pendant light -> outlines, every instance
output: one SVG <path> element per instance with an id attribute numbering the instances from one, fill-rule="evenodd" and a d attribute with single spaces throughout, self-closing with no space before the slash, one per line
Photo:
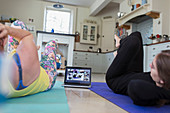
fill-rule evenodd
<path id="1" fill-rule="evenodd" d="M 63 5 L 59 3 L 59 0 L 57 3 L 52 6 L 55 8 L 63 8 L 64 6 Z"/>

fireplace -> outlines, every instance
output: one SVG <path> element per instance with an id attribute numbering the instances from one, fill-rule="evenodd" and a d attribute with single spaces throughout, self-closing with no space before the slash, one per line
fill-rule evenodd
<path id="1" fill-rule="evenodd" d="M 66 60 L 66 66 L 72 66 L 73 62 L 73 55 L 74 43 L 75 35 L 65 34 L 51 33 L 49 32 L 37 31 L 37 45 L 40 45 L 40 48 L 38 52 L 39 60 L 41 60 L 41 54 L 44 50 L 44 47 L 47 42 L 51 40 L 57 39 L 58 41 L 59 49 L 62 53 L 64 57 Z M 60 73 L 64 73 L 64 69 L 60 70 L 62 69 L 58 69 L 57 72 Z"/>

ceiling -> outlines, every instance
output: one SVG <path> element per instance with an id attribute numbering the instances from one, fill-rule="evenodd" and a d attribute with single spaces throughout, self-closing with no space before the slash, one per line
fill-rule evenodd
<path id="1" fill-rule="evenodd" d="M 96 1 L 98 0 L 44 0 L 42 1 L 55 2 L 59 2 L 63 4 L 71 5 L 76 6 L 89 7 Z M 118 3 L 120 3 L 125 0 L 110 0 L 113 2 Z"/>

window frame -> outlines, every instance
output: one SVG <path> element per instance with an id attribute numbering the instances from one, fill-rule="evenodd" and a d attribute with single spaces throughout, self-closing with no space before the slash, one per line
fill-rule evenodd
<path id="1" fill-rule="evenodd" d="M 47 10 L 59 11 L 64 12 L 69 12 L 70 13 L 70 17 L 69 28 L 69 33 L 67 34 L 72 34 L 73 30 L 73 11 L 70 9 L 66 8 L 62 8 L 60 9 L 54 8 L 51 6 L 46 6 L 44 12 L 44 20 L 43 27 L 43 31 L 46 31 L 46 26 L 47 14 Z M 62 34 L 61 32 L 60 34 Z M 64 34 L 65 34 L 65 33 L 64 32 Z"/>

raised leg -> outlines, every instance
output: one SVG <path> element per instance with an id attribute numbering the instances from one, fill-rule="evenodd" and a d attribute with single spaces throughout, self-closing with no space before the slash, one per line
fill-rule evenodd
<path id="1" fill-rule="evenodd" d="M 119 48 L 117 52 L 117 55 L 112 63 L 109 68 L 106 74 L 106 81 L 109 87 L 113 90 L 113 86 L 115 82 L 112 82 L 119 77 L 129 73 L 136 72 L 143 72 L 143 47 L 141 34 L 138 32 L 134 32 L 129 36 L 121 40 L 120 39 L 120 44 Z"/>
<path id="2" fill-rule="evenodd" d="M 49 86 L 47 90 L 51 89 L 54 85 L 56 80 L 57 74 L 56 58 L 57 43 L 55 41 L 51 41 L 47 43 L 45 47 L 45 49 L 42 56 L 40 63 L 41 67 L 43 67 L 46 71 L 49 76 L 50 80 Z"/>

